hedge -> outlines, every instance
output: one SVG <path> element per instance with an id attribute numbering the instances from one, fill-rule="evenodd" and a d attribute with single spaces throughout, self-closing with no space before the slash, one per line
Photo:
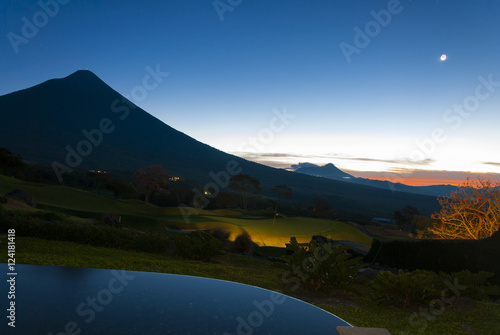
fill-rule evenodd
<path id="1" fill-rule="evenodd" d="M 493 272 L 494 276 L 490 279 L 492 283 L 500 284 L 500 233 L 500 229 L 490 237 L 480 240 L 393 240 L 373 239 L 371 247 L 369 252 L 363 260 L 368 263 L 377 263 L 383 266 L 386 266 L 413 271 L 418 269 L 434 271 L 455 272 L 467 270 L 474 272 L 484 271 Z"/>

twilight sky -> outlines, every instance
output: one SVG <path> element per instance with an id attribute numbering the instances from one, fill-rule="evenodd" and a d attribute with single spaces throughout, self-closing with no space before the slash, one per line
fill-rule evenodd
<path id="1" fill-rule="evenodd" d="M 285 168 L 300 162 L 331 163 L 357 177 L 388 178 L 408 184 L 460 183 L 479 174 L 500 181 L 500 19 L 500 2 L 496 0 L 474 1 L 438 0 L 365 1 L 343 0 L 150 0 L 93 0 L 2 0 L 0 4 L 0 95 L 35 85 L 48 79 L 64 77 L 79 69 L 89 69 L 116 90 L 167 124 L 211 146 L 268 165 Z M 140 89 L 149 69 L 170 73 L 156 88 Z M 439 60 L 442 54 L 448 55 L 445 61 Z"/>

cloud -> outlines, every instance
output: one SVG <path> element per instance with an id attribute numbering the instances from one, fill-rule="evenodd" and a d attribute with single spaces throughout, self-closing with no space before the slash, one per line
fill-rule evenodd
<path id="1" fill-rule="evenodd" d="M 428 165 L 434 162 L 436 161 L 432 159 L 426 159 L 419 161 L 402 160 L 398 159 L 377 159 L 373 158 L 357 157 L 336 157 L 339 159 L 354 161 L 376 162 L 388 163 L 392 164 L 419 165 Z"/>
<path id="2" fill-rule="evenodd" d="M 490 173 L 478 173 L 459 171 L 442 171 L 417 169 L 411 170 L 405 170 L 393 169 L 390 172 L 386 171 L 354 171 L 350 173 L 357 177 L 382 180 L 388 180 L 394 182 L 398 182 L 409 185 L 449 184 L 454 185 L 463 185 L 468 178 L 473 179 L 477 178 L 495 180 L 500 180 L 500 174 Z"/>
<path id="3" fill-rule="evenodd" d="M 387 171 L 357 171 L 343 168 L 342 171 L 357 177 L 381 180 L 387 180 L 415 186 L 421 185 L 440 184 L 460 185 L 464 183 L 468 177 L 472 179 L 479 177 L 486 179 L 496 180 L 500 180 L 500 174 L 494 173 L 487 174 L 474 172 L 460 171 L 442 171 L 430 170 L 424 169 L 435 160 L 428 159 L 418 162 L 396 159 L 380 159 L 364 157 L 356 157 L 333 153 L 321 155 L 312 155 L 281 153 L 268 153 L 234 152 L 232 153 L 246 159 L 277 168 L 285 169 L 294 171 L 301 167 L 308 166 L 320 166 L 327 163 L 316 164 L 307 162 L 320 158 L 324 161 L 331 161 L 334 163 L 344 160 L 351 161 L 385 163 L 393 166 L 387 167 Z M 487 165 L 500 166 L 500 163 L 490 162 L 483 162 Z"/>
<path id="4" fill-rule="evenodd" d="M 304 158 L 302 159 L 313 158 L 323 157 L 325 156 L 317 155 L 303 155 L 299 154 L 277 153 L 264 153 L 244 152 L 231 152 L 231 154 L 237 155 L 237 156 L 249 159 L 270 158 Z"/>
<path id="5" fill-rule="evenodd" d="M 482 164 L 486 165 L 490 165 L 500 167 L 500 163 L 498 162 L 482 162 Z"/>
<path id="6" fill-rule="evenodd" d="M 285 158 L 306 160 L 309 159 L 331 159 L 337 161 L 341 160 L 367 162 L 373 162 L 393 164 L 414 166 L 415 165 L 422 166 L 431 164 L 436 161 L 432 159 L 427 159 L 419 161 L 413 161 L 397 159 L 381 159 L 362 157 L 355 157 L 334 153 L 319 155 L 289 154 L 291 153 L 265 153 L 243 152 L 230 152 L 233 154 L 241 157 L 247 159 L 259 161 L 268 161 L 273 158 L 280 159 L 280 166 L 284 163 L 281 159 Z M 302 165 L 307 163 L 298 163 Z M 295 164 L 290 167 L 294 168 Z"/>

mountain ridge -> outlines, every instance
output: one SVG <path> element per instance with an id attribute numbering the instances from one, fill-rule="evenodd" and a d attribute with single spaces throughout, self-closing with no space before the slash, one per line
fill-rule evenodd
<path id="1" fill-rule="evenodd" d="M 397 191 L 436 196 L 448 196 L 451 192 L 456 191 L 458 187 L 451 185 L 444 185 L 412 186 L 401 183 L 395 183 L 385 180 L 378 180 L 366 178 L 355 177 L 340 170 L 334 164 L 330 163 L 322 166 L 307 162 L 294 165 L 299 167 L 293 172 L 317 176 L 352 183 L 370 186 L 378 188 L 387 188 Z"/>
<path id="2" fill-rule="evenodd" d="M 214 175 L 227 176 L 228 163 L 237 164 L 243 173 L 251 175 L 261 181 L 265 195 L 271 195 L 271 189 L 274 185 L 285 184 L 292 187 L 297 201 L 308 201 L 318 195 L 325 197 L 336 207 L 342 210 L 371 212 L 375 215 L 389 213 L 410 203 L 427 208 L 423 212 L 430 212 L 436 208 L 435 199 L 361 185 L 352 184 L 290 172 L 269 167 L 228 154 L 201 142 L 169 126 L 123 97 L 90 71 L 80 70 L 64 78 L 52 79 L 26 89 L 0 96 L 0 145 L 30 161 L 51 165 L 55 162 L 68 168 L 81 167 L 91 169 L 131 171 L 149 165 L 162 165 L 167 172 L 201 183 L 214 182 Z M 68 164 L 68 154 L 71 150 L 82 153 L 80 163 Z M 102 139 L 98 136 L 95 130 L 102 131 Z M 84 148 L 90 146 L 83 141 L 93 144 L 91 148 Z M 95 134 L 90 139 L 88 134 Z"/>

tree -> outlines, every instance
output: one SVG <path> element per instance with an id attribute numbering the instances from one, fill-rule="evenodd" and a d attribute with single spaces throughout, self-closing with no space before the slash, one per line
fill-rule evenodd
<path id="1" fill-rule="evenodd" d="M 399 227 L 401 229 L 407 228 L 412 229 L 413 227 L 413 221 L 417 216 L 421 216 L 419 211 L 416 207 L 408 205 L 406 205 L 403 209 L 395 211 L 394 214 L 394 219 L 396 223 Z"/>
<path id="2" fill-rule="evenodd" d="M 133 178 L 135 179 L 138 190 L 143 193 L 145 198 L 145 202 L 149 202 L 150 197 L 153 193 L 161 190 L 165 190 L 168 184 L 168 176 L 165 170 L 160 166 L 149 166 L 138 170 L 133 173 Z"/>
<path id="3" fill-rule="evenodd" d="M 435 238 L 448 239 L 482 239 L 490 236 L 500 228 L 500 182 L 494 182 L 479 179 L 478 181 L 472 182 L 469 180 L 456 191 L 451 193 L 449 197 L 437 198 L 442 208 L 440 212 L 432 215 L 432 217 L 438 219 L 438 223 L 427 228 L 426 232 Z"/>
<path id="4" fill-rule="evenodd" d="M 21 157 L 15 155 L 5 148 L 0 147 L 0 174 L 5 174 L 10 176 L 16 174 L 21 173 L 27 166 L 23 161 Z"/>
<path id="5" fill-rule="evenodd" d="M 113 193 L 116 199 L 120 198 L 125 199 L 131 199 L 139 197 L 137 191 L 131 183 L 119 180 L 114 180 L 116 181 L 111 182 L 108 187 Z"/>
<path id="6" fill-rule="evenodd" d="M 249 199 L 253 196 L 259 195 L 261 192 L 260 181 L 248 175 L 241 174 L 237 174 L 232 176 L 229 181 L 229 186 L 239 194 L 242 199 L 243 204 L 243 208 L 246 210 L 248 206 Z"/>
<path id="7" fill-rule="evenodd" d="M 216 199 L 216 206 L 219 208 L 233 208 L 237 207 L 238 201 L 237 195 L 231 192 L 220 192 Z"/>
<path id="8" fill-rule="evenodd" d="M 110 179 L 109 175 L 104 171 L 96 171 L 92 170 L 92 171 L 87 172 L 87 176 L 92 180 L 94 181 L 97 193 L 99 196 L 101 188 L 106 186 L 108 183 Z"/>
<path id="9" fill-rule="evenodd" d="M 187 203 L 194 198 L 194 194 L 191 188 L 186 185 L 175 185 L 179 183 L 174 183 L 175 187 L 176 188 L 170 188 L 170 190 L 175 197 L 176 201 L 177 201 L 177 205 L 180 205 L 184 203 Z"/>
<path id="10" fill-rule="evenodd" d="M 279 199 L 281 198 L 286 199 L 292 199 L 293 197 L 293 193 L 292 189 L 285 185 L 276 185 L 278 186 L 274 186 L 271 190 L 272 192 L 277 193 L 278 197 L 278 201 L 276 203 L 275 212 L 273 221 L 273 225 L 277 215 L 277 211 L 279 203 Z"/>
<path id="11" fill-rule="evenodd" d="M 313 205 L 308 207 L 310 217 L 325 218 L 331 218 L 333 214 L 332 206 L 323 198 L 319 196 L 316 196 L 313 200 Z"/>

